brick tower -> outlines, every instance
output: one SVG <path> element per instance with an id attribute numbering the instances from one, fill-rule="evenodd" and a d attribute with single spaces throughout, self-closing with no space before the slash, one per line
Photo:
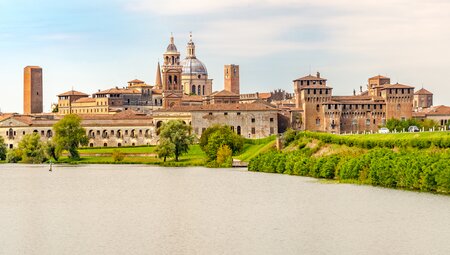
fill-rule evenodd
<path id="1" fill-rule="evenodd" d="M 236 65 L 233 64 L 229 65 L 225 65 L 224 68 L 224 89 L 228 91 L 232 92 L 236 94 L 240 94 L 240 90 L 239 71 L 239 65 Z"/>
<path id="2" fill-rule="evenodd" d="M 177 49 L 174 43 L 174 38 L 172 35 L 170 38 L 170 42 L 164 55 L 164 61 L 162 69 L 162 79 L 163 101 L 163 107 L 168 108 L 172 107 L 180 103 L 183 95 L 183 92 L 181 79 L 182 67 L 180 64 L 180 54 Z"/>
<path id="3" fill-rule="evenodd" d="M 37 66 L 28 66 L 24 68 L 24 114 L 28 114 L 41 113 L 43 112 L 43 89 L 42 72 L 42 68 Z"/>

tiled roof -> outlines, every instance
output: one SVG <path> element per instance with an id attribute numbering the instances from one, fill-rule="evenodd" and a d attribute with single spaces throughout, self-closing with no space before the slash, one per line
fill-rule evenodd
<path id="1" fill-rule="evenodd" d="M 447 106 L 441 105 L 439 106 L 434 106 L 430 108 L 426 109 L 425 108 L 422 112 L 426 114 L 427 115 L 450 115 L 450 106 Z"/>
<path id="2" fill-rule="evenodd" d="M 152 89 L 152 94 L 162 94 L 162 90 L 160 89 Z"/>
<path id="3" fill-rule="evenodd" d="M 279 111 L 276 107 L 261 103 L 257 102 L 258 103 L 242 104 L 237 103 L 235 104 L 213 104 L 197 106 L 187 106 L 181 107 L 177 106 L 169 109 L 160 109 L 155 112 L 184 112 L 207 111 Z"/>
<path id="4" fill-rule="evenodd" d="M 391 88 L 398 89 L 407 89 L 414 88 L 414 87 L 402 84 L 397 83 L 395 84 L 388 84 L 384 85 L 384 89 L 393 89 Z"/>
<path id="5" fill-rule="evenodd" d="M 80 98 L 73 102 L 75 103 L 79 103 L 92 102 L 96 102 L 96 99 L 95 98 L 83 97 L 85 98 Z"/>
<path id="6" fill-rule="evenodd" d="M 70 91 L 68 91 L 64 93 L 57 95 L 58 97 L 63 96 L 87 96 L 89 95 L 78 91 L 72 90 Z"/>
<path id="7" fill-rule="evenodd" d="M 138 79 L 134 79 L 134 80 L 127 82 L 130 83 L 143 83 L 145 82 Z"/>
<path id="8" fill-rule="evenodd" d="M 375 76 L 368 79 L 388 79 L 390 78 L 380 75 Z"/>
<path id="9" fill-rule="evenodd" d="M 434 94 L 429 91 L 423 88 L 414 93 L 416 95 L 432 95 Z"/>
<path id="10" fill-rule="evenodd" d="M 113 88 L 109 89 L 101 91 L 94 93 L 95 95 L 100 94 L 140 94 L 141 92 L 139 90 L 126 88 Z"/>
<path id="11" fill-rule="evenodd" d="M 203 101 L 203 97 L 198 95 L 184 95 L 182 99 L 182 101 Z"/>
<path id="12" fill-rule="evenodd" d="M 326 79 L 317 77 L 316 76 L 308 75 L 309 76 L 302 77 L 295 80 L 293 81 L 315 81 L 313 80 L 318 81 L 326 81 Z"/>
<path id="13" fill-rule="evenodd" d="M 258 94 L 259 98 L 264 99 L 268 99 L 272 96 L 271 93 L 260 93 Z"/>
<path id="14" fill-rule="evenodd" d="M 212 93 L 210 96 L 212 97 L 213 96 L 240 96 L 237 94 L 226 90 L 222 90 L 222 91 Z"/>

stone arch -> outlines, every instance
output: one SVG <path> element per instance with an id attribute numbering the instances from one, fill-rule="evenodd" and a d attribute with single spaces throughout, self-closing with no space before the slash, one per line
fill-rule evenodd
<path id="1" fill-rule="evenodd" d="M 102 134 L 102 138 L 108 138 L 108 134 L 107 130 L 103 130 Z"/>
<path id="2" fill-rule="evenodd" d="M 91 143 L 90 142 L 89 147 L 93 147 L 93 143 Z"/>
<path id="3" fill-rule="evenodd" d="M 51 138 L 53 135 L 52 130 L 48 130 L 46 136 L 47 138 Z"/>
<path id="4" fill-rule="evenodd" d="M 118 131 L 117 129 L 116 136 L 117 138 L 121 138 L 122 137 L 122 133 L 120 129 Z"/>
<path id="5" fill-rule="evenodd" d="M 104 143 L 103 146 L 106 147 L 108 146 L 107 143 Z"/>
<path id="6" fill-rule="evenodd" d="M 159 128 L 162 126 L 163 122 L 162 121 L 158 121 L 156 127 Z"/>

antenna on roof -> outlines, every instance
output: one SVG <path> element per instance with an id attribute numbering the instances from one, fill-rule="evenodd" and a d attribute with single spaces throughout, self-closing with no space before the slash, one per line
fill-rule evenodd
<path id="1" fill-rule="evenodd" d="M 309 66 L 309 75 L 311 75 L 311 63 Z"/>

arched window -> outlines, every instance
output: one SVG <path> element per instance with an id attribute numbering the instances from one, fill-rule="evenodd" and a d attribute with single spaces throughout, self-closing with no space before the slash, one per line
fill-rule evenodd
<path id="1" fill-rule="evenodd" d="M 240 135 L 241 135 L 241 126 L 237 126 L 237 134 Z"/>
<path id="2" fill-rule="evenodd" d="M 201 85 L 198 85 L 198 90 L 197 91 L 198 93 L 196 94 L 201 95 Z"/>
<path id="3" fill-rule="evenodd" d="M 316 125 L 319 126 L 320 126 L 320 118 L 316 118 Z"/>
<path id="4" fill-rule="evenodd" d="M 192 85 L 192 88 L 191 93 L 196 94 L 196 86 L 194 85 Z"/>
<path id="5" fill-rule="evenodd" d="M 320 109 L 320 105 L 318 103 L 316 106 L 316 110 L 318 113 Z"/>

